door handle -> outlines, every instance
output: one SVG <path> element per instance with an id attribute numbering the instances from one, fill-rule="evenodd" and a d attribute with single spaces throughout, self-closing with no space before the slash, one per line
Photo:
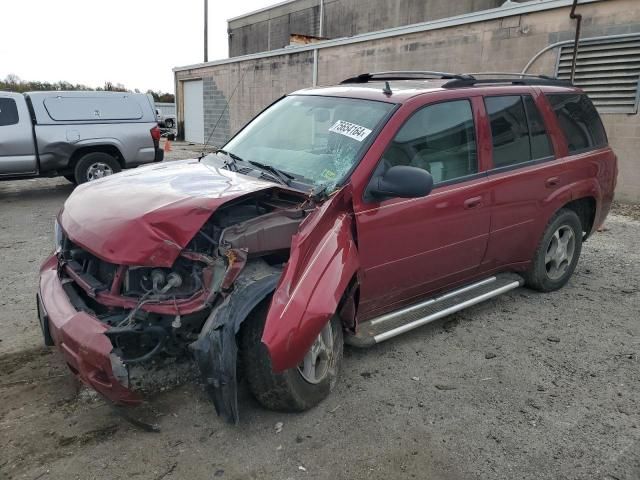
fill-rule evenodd
<path id="1" fill-rule="evenodd" d="M 466 200 L 465 200 L 464 204 L 464 208 L 466 209 L 470 209 L 480 207 L 482 204 L 482 198 L 483 197 L 479 196 L 477 197 L 473 197 Z"/>
<path id="2" fill-rule="evenodd" d="M 556 187 L 559 183 L 559 178 L 557 177 L 549 177 L 545 182 L 545 184 L 547 188 L 551 188 Z"/>

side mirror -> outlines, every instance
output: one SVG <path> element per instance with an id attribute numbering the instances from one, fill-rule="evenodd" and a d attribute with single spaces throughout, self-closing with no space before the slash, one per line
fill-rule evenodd
<path id="1" fill-rule="evenodd" d="M 369 188 L 369 193 L 377 198 L 391 197 L 410 198 L 424 197 L 431 192 L 433 185 L 433 178 L 431 174 L 425 170 L 416 167 L 408 166 L 392 166 L 384 174 L 373 178 Z"/>

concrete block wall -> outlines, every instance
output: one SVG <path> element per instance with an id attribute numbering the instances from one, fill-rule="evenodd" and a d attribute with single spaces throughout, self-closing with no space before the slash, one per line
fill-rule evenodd
<path id="1" fill-rule="evenodd" d="M 573 38 L 575 23 L 569 19 L 569 7 L 545 11 L 370 41 L 318 49 L 318 83 L 328 85 L 362 72 L 399 69 L 462 71 L 520 71 L 536 53 L 546 46 L 559 40 Z M 227 100 L 243 72 L 247 72 L 228 108 L 228 129 L 215 134 L 215 141 L 221 144 L 263 108 L 284 94 L 312 85 L 313 69 L 313 51 L 306 51 L 209 67 L 177 73 L 177 80 L 195 75 L 213 79 L 212 112 L 222 104 L 218 92 Z M 620 172 L 618 183 L 617 199 L 640 204 L 640 114 L 602 114 L 610 143 L 618 155 Z M 611 0 L 579 6 L 583 17 L 583 38 L 621 33 L 640 32 L 640 11 L 637 0 Z M 557 56 L 557 49 L 547 53 L 531 66 L 530 73 L 553 74 Z"/>
<path id="2" fill-rule="evenodd" d="M 211 76 L 203 77 L 203 96 L 204 118 L 204 136 L 205 142 L 215 145 L 222 145 L 230 136 L 231 131 L 230 124 L 230 114 L 227 105 L 227 100 L 221 85 L 226 86 L 226 79 L 222 76 L 215 79 Z"/>
<path id="3" fill-rule="evenodd" d="M 616 192 L 616 199 L 623 202 L 640 204 L 640 119 L 637 115 L 603 115 L 602 119 L 611 145 L 618 157 L 618 163 L 619 171 Z"/>
<path id="4" fill-rule="evenodd" d="M 205 133 L 205 141 L 210 137 L 210 145 L 221 146 L 248 121 L 268 105 L 280 97 L 290 92 L 311 86 L 313 70 L 313 51 L 308 51 L 292 55 L 283 55 L 223 65 L 207 67 L 177 72 L 176 76 L 177 84 L 178 104 L 183 108 L 180 101 L 183 90 L 183 80 L 203 79 L 203 98 Z M 215 132 L 211 134 L 219 117 L 220 119 Z M 180 112 L 179 123 L 185 115 Z"/>

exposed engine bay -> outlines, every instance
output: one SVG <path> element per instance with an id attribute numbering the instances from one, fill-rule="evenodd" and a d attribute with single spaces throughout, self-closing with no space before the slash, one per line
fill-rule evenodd
<path id="1" fill-rule="evenodd" d="M 278 189 L 267 189 L 226 203 L 216 211 L 182 250 L 179 256 L 170 268 L 139 265 L 116 265 L 102 260 L 64 236 L 58 248 L 58 271 L 64 289 L 75 308 L 93 315 L 110 328 L 105 333 L 113 345 L 112 364 L 114 373 L 125 385 L 130 383 L 129 372 L 134 365 L 148 364 L 152 360 L 188 357 L 190 344 L 197 340 L 211 311 L 233 290 L 235 280 L 248 263 L 257 262 L 279 270 L 288 259 L 292 236 L 296 233 L 301 222 L 312 207 L 307 196 Z"/>

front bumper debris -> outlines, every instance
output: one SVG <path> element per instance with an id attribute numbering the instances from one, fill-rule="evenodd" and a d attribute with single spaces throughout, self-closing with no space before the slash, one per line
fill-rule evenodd
<path id="1" fill-rule="evenodd" d="M 56 259 L 53 255 L 45 263 L 41 271 L 38 299 L 38 311 L 46 342 L 48 331 L 50 338 L 62 354 L 70 369 L 77 378 L 116 404 L 136 405 L 142 402 L 142 397 L 122 384 L 113 370 L 111 356 L 113 346 L 105 333 L 109 328 L 87 312 L 78 311 L 74 308 L 64 290 L 56 268 Z M 117 372 L 119 377 L 122 378 L 122 372 Z"/>

